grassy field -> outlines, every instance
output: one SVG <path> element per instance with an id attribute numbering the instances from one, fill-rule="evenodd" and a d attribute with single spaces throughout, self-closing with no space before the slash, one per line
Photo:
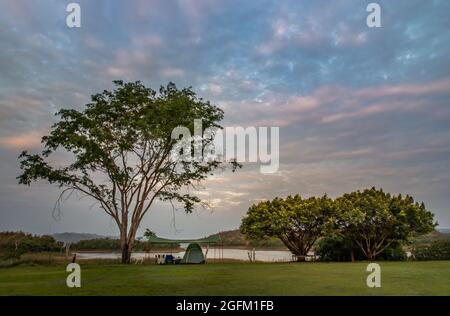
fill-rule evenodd
<path id="1" fill-rule="evenodd" d="M 382 287 L 370 289 L 366 285 L 366 269 L 367 263 L 297 263 L 275 264 L 221 263 L 202 265 L 185 265 L 167 266 L 145 265 L 93 264 L 81 265 L 82 288 L 66 288 L 65 280 L 68 274 L 63 265 L 30 267 L 22 266 L 0 269 L 0 295 L 450 295 L 450 261 L 440 262 L 381 262 L 382 275 Z"/>

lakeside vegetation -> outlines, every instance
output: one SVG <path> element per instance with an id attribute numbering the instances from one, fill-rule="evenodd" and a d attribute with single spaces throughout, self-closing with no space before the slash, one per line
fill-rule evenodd
<path id="1" fill-rule="evenodd" d="M 0 232 L 0 268 L 6 268 L 21 265 L 25 266 L 67 264 L 71 259 L 71 253 L 79 251 L 112 252 L 121 250 L 118 239 L 101 238 L 90 240 L 84 240 L 73 244 L 67 253 L 62 242 L 57 241 L 51 236 L 38 236 L 20 232 Z M 387 249 L 377 260 L 391 260 L 395 261 L 414 260 L 450 260 L 450 234 L 434 231 L 428 234 L 411 239 L 408 243 Z M 241 248 L 251 249 L 252 248 L 269 250 L 280 249 L 285 249 L 280 241 L 275 239 L 257 240 L 246 239 L 238 229 L 220 233 L 224 247 Z M 338 240 L 320 239 L 313 248 L 321 261 L 351 261 L 347 245 L 343 245 Z M 136 251 L 165 251 L 164 245 L 149 245 L 147 241 L 137 240 L 136 245 Z M 83 265 L 87 262 L 102 263 L 117 263 L 117 260 L 103 259 L 83 260 Z M 356 251 L 355 260 L 364 260 L 364 255 Z M 407 258 L 406 251 L 412 254 L 414 258 Z M 177 247 L 170 250 L 183 250 Z M 143 263 L 145 264 L 154 262 L 152 261 Z"/>
<path id="2" fill-rule="evenodd" d="M 120 251 L 121 248 L 119 239 L 105 238 L 97 238 L 99 239 L 86 240 L 82 240 L 77 242 L 70 245 L 70 248 L 74 251 Z M 135 251 L 149 252 L 155 250 L 168 249 L 177 250 L 181 250 L 180 244 L 151 244 L 150 242 L 143 240 L 136 240 L 133 249 Z"/>
<path id="3" fill-rule="evenodd" d="M 29 253 L 52 252 L 56 252 L 60 251 L 63 244 L 61 242 L 57 242 L 52 236 L 44 235 L 42 236 L 34 235 L 22 232 L 0 232 L 0 261 L 7 259 L 16 259 L 20 258 L 24 254 Z"/>
<path id="4" fill-rule="evenodd" d="M 248 248 L 265 249 L 287 249 L 283 243 L 277 238 L 270 238 L 260 239 L 248 238 L 237 229 L 235 230 L 224 231 L 211 235 L 207 238 L 219 235 L 221 240 L 222 245 L 225 247 Z"/>

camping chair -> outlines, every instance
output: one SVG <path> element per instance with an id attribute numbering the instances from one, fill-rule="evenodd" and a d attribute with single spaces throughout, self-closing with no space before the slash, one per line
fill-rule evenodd
<path id="1" fill-rule="evenodd" d="M 173 255 L 166 255 L 165 258 L 164 263 L 167 264 L 172 264 L 174 263 L 174 259 Z"/>

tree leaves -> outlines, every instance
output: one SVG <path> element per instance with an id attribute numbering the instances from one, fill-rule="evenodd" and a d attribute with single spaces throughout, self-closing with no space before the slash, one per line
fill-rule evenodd
<path id="1" fill-rule="evenodd" d="M 353 192 L 333 200 L 325 196 L 318 198 L 313 197 L 304 199 L 297 195 L 293 197 L 289 196 L 285 199 L 278 198 L 251 206 L 242 222 L 241 231 L 249 237 L 255 238 L 278 237 L 295 255 L 305 255 L 317 238 L 323 237 L 341 236 L 351 241 L 362 250 L 367 258 L 373 259 L 392 244 L 406 240 L 413 235 L 426 233 L 434 230 L 433 214 L 426 210 L 424 203 L 416 203 L 411 196 L 402 197 L 401 195 L 395 196 L 385 192 L 381 189 L 370 188 L 366 190 Z"/>
<path id="2" fill-rule="evenodd" d="M 388 193 L 384 193 L 382 189 L 371 188 L 363 191 L 358 191 L 346 194 L 334 201 L 339 214 L 340 226 L 340 233 L 357 244 L 368 258 L 372 259 L 394 242 L 404 241 L 415 234 L 421 234 L 429 232 L 434 229 L 433 216 L 432 212 L 427 211 L 424 204 L 415 202 L 411 196 L 402 197 L 402 195 L 393 196 Z"/>
<path id="3" fill-rule="evenodd" d="M 292 253 L 300 257 L 306 256 L 316 240 L 333 227 L 333 209 L 332 200 L 325 196 L 318 198 L 312 197 L 307 199 L 303 199 L 298 195 L 293 197 L 289 196 L 285 199 L 277 198 L 271 201 L 267 201 L 251 206 L 242 222 L 241 229 L 242 233 L 250 237 L 255 238 L 277 237 L 290 249 Z"/>

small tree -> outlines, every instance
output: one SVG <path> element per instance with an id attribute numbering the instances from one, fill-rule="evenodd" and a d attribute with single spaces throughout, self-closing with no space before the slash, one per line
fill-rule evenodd
<path id="1" fill-rule="evenodd" d="M 392 244 L 397 242 L 406 241 L 409 236 L 427 233 L 433 230 L 436 224 L 433 223 L 433 214 L 425 209 L 425 204 L 414 202 L 413 198 L 407 195 L 404 199 L 401 195 L 396 196 L 392 196 L 388 193 L 373 188 L 362 191 L 357 191 L 349 194 L 345 194 L 341 197 L 335 200 L 336 208 L 339 212 L 340 224 L 340 233 L 357 245 L 369 260 L 373 260 L 381 253 Z"/>
<path id="2" fill-rule="evenodd" d="M 178 90 L 172 82 L 161 88 L 158 93 L 139 82 L 127 83 L 120 81 L 114 81 L 117 88 L 113 91 L 106 91 L 92 96 L 92 103 L 87 104 L 83 112 L 73 109 L 61 110 L 58 114 L 62 119 L 53 126 L 50 135 L 43 137 L 44 151 L 40 154 L 30 154 L 25 151 L 20 155 L 20 165 L 23 172 L 18 178 L 20 184 L 30 185 L 34 181 L 42 179 L 64 188 L 58 201 L 67 193 L 76 192 L 93 199 L 99 203 L 99 207 L 114 220 L 119 229 L 123 263 L 129 263 L 132 250 L 138 228 L 143 218 L 156 200 L 182 202 L 186 212 L 191 212 L 195 204 L 200 203 L 200 199 L 184 190 L 204 179 L 220 166 L 221 162 L 214 159 L 205 160 L 179 161 L 170 157 L 177 140 L 171 138 L 173 129 L 180 126 L 189 128 L 192 135 L 194 131 L 194 119 L 202 119 L 203 129 L 219 127 L 218 123 L 223 117 L 223 111 L 200 98 L 190 89 Z M 50 163 L 49 157 L 58 149 L 73 154 L 73 160 L 61 166 Z M 203 146 L 207 146 L 213 141 L 212 137 L 203 140 Z M 233 162 L 233 171 L 237 164 Z"/>
<path id="3" fill-rule="evenodd" d="M 155 233 L 149 229 L 146 229 L 144 234 L 144 238 L 145 237 L 148 239 L 152 237 L 156 237 L 156 233 Z"/>
<path id="4" fill-rule="evenodd" d="M 333 201 L 326 196 L 319 198 L 312 197 L 307 199 L 303 199 L 298 195 L 292 197 L 290 196 L 285 199 L 277 198 L 271 201 L 262 202 L 256 205 L 251 206 L 242 222 L 241 229 L 242 233 L 251 238 L 258 238 L 275 237 L 279 238 L 292 253 L 297 256 L 297 261 L 304 261 L 306 256 L 318 238 L 333 227 L 335 220 L 333 216 Z"/>

